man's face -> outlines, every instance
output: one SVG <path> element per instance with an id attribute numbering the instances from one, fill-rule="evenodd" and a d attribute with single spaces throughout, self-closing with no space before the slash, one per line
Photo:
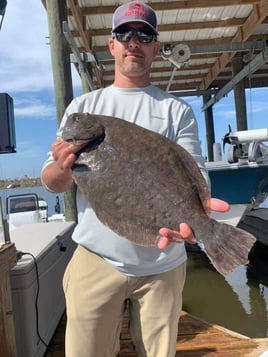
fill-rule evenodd
<path id="1" fill-rule="evenodd" d="M 115 60 L 115 65 L 117 70 L 122 74 L 128 77 L 137 77 L 149 72 L 150 72 L 151 63 L 159 51 L 159 47 L 160 45 L 158 41 L 153 41 L 149 43 L 141 43 L 138 38 L 137 34 L 133 34 L 133 35 L 128 42 L 120 42 L 115 38 L 109 39 L 109 48 L 111 53 Z M 143 29 L 146 27 L 142 24 L 133 22 L 126 25 L 123 27 L 128 27 L 134 29 Z"/>

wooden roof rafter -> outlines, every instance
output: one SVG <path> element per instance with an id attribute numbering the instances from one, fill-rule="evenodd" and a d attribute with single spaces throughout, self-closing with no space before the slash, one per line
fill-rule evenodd
<path id="1" fill-rule="evenodd" d="M 203 8 L 220 7 L 229 6 L 250 5 L 260 3 L 261 0 L 216 0 L 218 1 L 212 0 L 183 0 L 185 1 L 155 2 L 151 3 L 155 11 L 174 10 L 179 10 L 179 9 L 183 10 L 188 9 Z M 112 14 L 118 6 L 116 5 L 103 5 L 98 7 L 90 6 L 84 6 L 82 10 L 83 16 L 91 15 L 104 14 Z"/>
<path id="2" fill-rule="evenodd" d="M 74 17 L 77 27 L 79 35 L 80 36 L 83 43 L 85 52 L 89 52 L 92 50 L 91 45 L 91 37 L 88 30 L 86 28 L 86 20 L 84 16 L 83 16 L 77 0 L 68 0 L 68 4 L 70 8 L 72 16 Z M 92 63 L 93 70 L 96 78 L 97 80 L 97 85 L 99 86 L 103 86 L 103 80 L 101 71 L 98 69 L 95 63 Z"/>
<path id="3" fill-rule="evenodd" d="M 142 0 L 154 8 L 157 13 L 158 20 L 159 38 L 163 46 L 169 44 L 173 47 L 180 45 L 188 45 L 192 54 L 186 65 L 179 65 L 177 71 L 178 75 L 172 77 L 172 87 L 179 91 L 186 86 L 181 84 L 180 76 L 189 79 L 186 87 L 192 86 L 193 91 L 205 91 L 209 88 L 214 88 L 215 83 L 221 83 L 225 85 L 229 77 L 222 74 L 226 69 L 230 72 L 232 59 L 238 52 L 242 52 L 242 59 L 246 65 L 247 58 L 253 59 L 259 52 L 267 48 L 268 40 L 268 0 L 262 0 L 167 0 Z M 69 29 L 79 52 L 85 54 L 84 58 L 92 64 L 92 80 L 97 87 L 107 86 L 111 81 L 114 69 L 114 61 L 108 49 L 108 39 L 111 34 L 111 20 L 114 10 L 127 0 L 72 0 L 66 0 L 67 5 Z M 171 63 L 159 54 L 152 66 L 152 84 L 158 85 L 157 79 L 161 79 L 161 87 L 164 81 L 169 84 L 173 67 Z M 262 85 L 268 82 L 268 72 L 263 71 Z M 199 77 L 197 83 L 192 80 L 199 68 Z M 259 79 L 254 82 L 254 73 L 250 75 L 253 83 L 258 83 Z M 47 0 L 41 0 L 44 4 Z"/>
<path id="4" fill-rule="evenodd" d="M 233 38 L 231 42 L 239 42 L 248 40 L 254 29 L 256 25 L 262 22 L 268 15 L 268 0 L 261 0 L 253 5 L 253 10 L 250 15 L 245 22 L 239 29 L 237 33 Z M 206 78 L 204 78 L 203 82 L 199 89 L 202 90 L 208 88 L 212 81 L 231 60 L 235 54 L 233 51 L 229 53 L 223 53 L 220 58 L 218 58 L 215 65 L 211 69 L 208 74 Z"/>

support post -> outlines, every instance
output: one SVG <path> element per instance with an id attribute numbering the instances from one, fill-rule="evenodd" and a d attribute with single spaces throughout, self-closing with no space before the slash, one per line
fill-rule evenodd
<path id="1" fill-rule="evenodd" d="M 55 97 L 57 117 L 58 126 L 59 125 L 66 108 L 73 98 L 73 90 L 71 72 L 70 53 L 68 44 L 63 34 L 62 26 L 63 21 L 67 21 L 67 7 L 66 0 L 46 0 L 46 5 L 48 20 L 49 32 L 51 51 L 51 56 L 54 84 Z M 64 195 L 65 210 L 66 221 L 77 221 L 77 214 L 75 194 L 76 188 L 74 184 Z"/>
<path id="2" fill-rule="evenodd" d="M 207 160 L 209 161 L 213 161 L 213 145 L 215 141 L 214 125 L 213 116 L 213 111 L 212 106 L 210 106 L 204 110 L 205 121 L 206 125 L 206 132 L 207 148 L 208 156 Z M 205 105 L 208 100 L 210 100 L 211 96 L 212 95 L 203 95 L 203 104 Z"/>
<path id="3" fill-rule="evenodd" d="M 234 90 L 235 107 L 236 111 L 236 115 L 237 131 L 247 130 L 248 129 L 247 124 L 247 115 L 246 104 L 245 87 L 244 83 L 245 79 L 243 79 L 235 85 L 233 90 Z M 244 66 L 243 59 L 243 53 L 239 52 L 233 58 L 231 62 L 232 64 L 232 72 L 233 76 L 235 76 L 242 70 Z"/>

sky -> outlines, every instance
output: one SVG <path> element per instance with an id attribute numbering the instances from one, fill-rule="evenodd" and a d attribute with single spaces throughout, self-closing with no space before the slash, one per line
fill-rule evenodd
<path id="1" fill-rule="evenodd" d="M 27 7 L 24 0 L 9 0 L 0 32 L 0 93 L 7 93 L 13 98 L 14 106 L 16 141 L 16 154 L 0 154 L 0 179 L 12 179 L 24 177 L 39 177 L 42 165 L 46 158 L 51 144 L 55 140 L 57 125 L 53 84 L 46 12 L 40 0 L 27 0 Z M 268 88 L 250 90 L 246 92 L 247 103 L 248 129 L 268 128 L 268 102 L 267 98 Z M 231 92 L 213 107 L 214 122 L 216 142 L 221 142 L 222 137 L 228 132 L 228 125 L 231 125 L 232 130 L 236 130 L 234 100 L 233 93 Z M 202 97 L 186 97 L 185 99 L 193 108 L 198 122 L 200 138 L 202 142 L 203 155 L 207 156 L 205 126 L 204 115 L 202 111 Z M 75 95 L 81 94 L 81 85 L 75 70 L 73 68 L 73 82 Z"/>

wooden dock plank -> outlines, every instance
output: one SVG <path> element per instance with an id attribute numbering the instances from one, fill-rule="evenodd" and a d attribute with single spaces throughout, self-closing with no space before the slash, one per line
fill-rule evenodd
<path id="1" fill-rule="evenodd" d="M 266 350 L 268 354 L 268 338 L 257 338 L 252 339 L 248 337 L 229 330 L 217 325 L 211 324 L 197 317 L 191 315 L 186 312 L 182 312 L 180 318 L 179 324 L 178 339 L 176 347 L 176 357 L 228 357 L 232 356 L 237 357 L 260 357 Z M 124 317 L 120 338 L 120 352 L 117 357 L 138 357 L 129 332 L 129 318 L 127 312 Z M 65 357 L 64 346 L 64 333 L 66 321 L 66 316 L 64 315 L 50 344 L 49 347 L 53 354 L 53 357 Z M 48 351 L 44 357 L 50 357 Z"/>
<path id="2" fill-rule="evenodd" d="M 209 357 L 213 356 L 222 357 L 228 356 L 245 357 L 259 357 L 263 352 L 268 351 L 268 338 L 252 339 L 248 337 L 224 328 L 220 326 L 209 323 L 189 314 L 182 312 L 179 324 L 179 331 L 176 356 L 193 357 L 198 356 Z"/>

